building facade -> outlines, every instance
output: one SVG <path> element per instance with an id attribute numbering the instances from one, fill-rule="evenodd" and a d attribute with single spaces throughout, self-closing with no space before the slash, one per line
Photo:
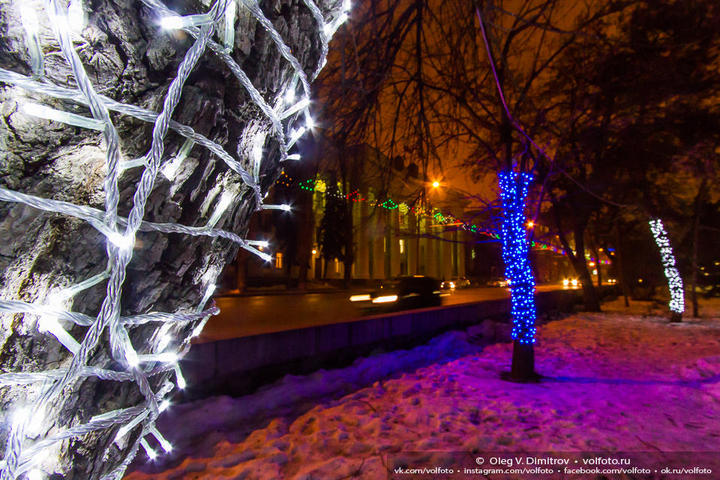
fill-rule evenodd
<path id="1" fill-rule="evenodd" d="M 352 265 L 351 277 L 356 280 L 379 280 L 414 274 L 431 276 L 442 280 L 465 275 L 465 269 L 467 252 L 466 243 L 466 233 L 455 228 L 435 223 L 432 216 L 425 214 L 419 214 L 399 208 L 384 208 L 371 200 L 355 202 L 352 206 L 354 258 Z M 311 277 L 317 279 L 344 279 L 345 267 L 344 263 L 338 260 L 329 260 L 329 266 L 320 253 L 319 239 L 316 235 Z M 324 200 L 320 193 L 315 193 L 316 197 L 314 212 L 317 219 L 323 214 Z"/>
<path id="2" fill-rule="evenodd" d="M 339 282 L 346 279 L 346 268 L 350 269 L 349 278 L 352 282 L 370 284 L 404 275 L 428 275 L 442 280 L 465 276 L 474 236 L 456 225 L 439 219 L 461 217 L 467 201 L 450 190 L 430 192 L 426 181 L 419 178 L 417 166 L 397 159 L 391 161 L 365 146 L 346 153 L 347 164 L 358 166 L 352 174 L 342 176 L 336 171 L 316 173 L 307 179 L 298 170 L 283 174 L 267 203 L 292 204 L 292 211 L 267 210 L 256 214 L 251 224 L 250 238 L 268 240 L 273 259 L 268 263 L 241 251 L 236 262 L 224 271 L 223 290 L 241 290 L 246 286 L 301 285 L 310 282 Z M 342 258 L 324 258 L 320 227 L 332 194 L 350 205 L 351 222 L 343 224 L 352 231 L 352 261 L 346 264 Z M 329 188 L 331 181 L 338 181 L 338 188 Z"/>

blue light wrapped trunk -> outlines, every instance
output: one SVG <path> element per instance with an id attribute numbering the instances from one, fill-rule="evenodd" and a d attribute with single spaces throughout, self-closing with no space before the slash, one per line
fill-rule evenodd
<path id="1" fill-rule="evenodd" d="M 511 299 L 511 313 L 513 321 L 512 338 L 524 344 L 534 344 L 536 329 L 535 327 L 536 311 L 534 299 L 535 285 L 529 258 L 529 248 L 524 227 L 525 223 L 524 205 L 532 175 L 526 173 L 518 173 L 511 170 L 503 170 L 498 174 L 503 217 L 501 231 L 502 255 L 505 266 L 505 276 L 510 281 Z"/>

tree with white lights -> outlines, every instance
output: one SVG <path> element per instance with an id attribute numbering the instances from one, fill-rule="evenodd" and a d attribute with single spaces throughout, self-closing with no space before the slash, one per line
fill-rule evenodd
<path id="1" fill-rule="evenodd" d="M 569 159 L 560 166 L 568 178 L 556 183 L 563 212 L 577 212 L 570 222 L 582 234 L 593 215 L 603 223 L 614 226 L 618 261 L 621 256 L 624 235 L 641 235 L 645 251 L 653 251 L 647 235 L 648 225 L 658 247 L 662 268 L 669 284 L 671 320 L 680 321 L 684 308 L 683 283 L 675 256 L 690 270 L 690 284 L 697 273 L 697 237 L 701 228 L 699 214 L 705 202 L 705 178 L 711 178 L 717 156 L 710 145 L 717 145 L 720 115 L 717 102 L 707 102 L 720 93 L 720 77 L 714 65 L 719 44 L 720 8 L 713 0 L 690 2 L 675 0 L 650 1 L 638 0 L 626 4 L 624 15 L 616 21 L 598 24 L 565 53 L 558 65 L 556 78 L 547 86 L 556 106 L 556 133 L 566 147 L 557 157 Z M 637 256 L 627 251 L 623 263 L 635 263 L 636 279 L 656 269 L 641 264 Z M 629 284 L 619 270 L 623 290 L 629 294 Z M 694 253 L 682 251 L 686 245 L 692 245 Z M 619 233 L 621 224 L 628 225 L 623 236 Z M 696 288 L 690 285 L 691 299 Z M 692 231 L 692 239 L 682 233 Z"/>
<path id="2" fill-rule="evenodd" d="M 667 279 L 669 292 L 671 297 L 669 305 L 671 312 L 671 321 L 676 322 L 680 322 L 685 309 L 684 300 L 684 291 L 682 279 L 678 271 L 672 247 L 667 233 L 664 227 L 662 220 L 657 218 L 649 221 L 650 228 L 660 253 L 665 275 Z"/>
<path id="3" fill-rule="evenodd" d="M 271 256 L 258 250 L 265 240 L 244 238 L 253 211 L 287 207 L 262 203 L 284 162 L 301 160 L 294 144 L 314 126 L 309 112 L 310 84 L 325 63 L 329 40 L 347 17 L 349 1 L 288 0 L 276 2 L 222 0 L 173 2 L 173 10 L 160 0 L 87 2 L 82 0 L 16 0 L 0 4 L 0 18 L 4 26 L 0 60 L 3 136 L 0 190 L 0 319 L 0 400 L 4 417 L 0 429 L 2 480 L 50 478 L 117 479 L 140 449 L 151 459 L 173 447 L 155 427 L 155 419 L 170 406 L 170 393 L 186 385 L 178 362 L 215 308 L 207 305 L 223 266 L 242 248 L 270 261 Z"/>

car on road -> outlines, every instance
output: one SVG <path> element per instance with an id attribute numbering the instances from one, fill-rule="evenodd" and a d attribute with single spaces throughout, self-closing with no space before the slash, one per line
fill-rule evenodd
<path id="1" fill-rule="evenodd" d="M 507 279 L 503 277 L 493 277 L 488 283 L 488 285 L 494 287 L 500 287 L 502 288 L 509 287 L 510 283 L 511 282 Z"/>
<path id="2" fill-rule="evenodd" d="M 357 294 L 350 297 L 350 301 L 356 303 L 365 313 L 384 312 L 437 306 L 442 305 L 440 281 L 434 278 L 421 275 L 401 277 L 382 283 L 379 288 L 369 293 Z"/>
<path id="3" fill-rule="evenodd" d="M 441 282 L 441 289 L 450 290 L 460 289 L 464 288 L 468 288 L 471 286 L 471 282 L 465 277 L 454 277 L 450 280 Z"/>

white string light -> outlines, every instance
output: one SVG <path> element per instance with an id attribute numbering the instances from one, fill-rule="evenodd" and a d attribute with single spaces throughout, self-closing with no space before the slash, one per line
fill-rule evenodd
<path id="1" fill-rule="evenodd" d="M 163 29 L 170 30 L 177 30 L 189 27 L 197 27 L 213 24 L 213 17 L 207 14 L 197 14 L 195 15 L 182 16 L 176 15 L 169 15 L 162 18 L 160 24 Z"/>
<path id="2" fill-rule="evenodd" d="M 37 470 L 31 470 L 27 475 L 27 479 L 30 480 L 44 480 L 45 476 L 41 471 L 36 469 Z"/>
<path id="3" fill-rule="evenodd" d="M 164 353 L 152 354 L 137 355 L 138 362 L 155 362 L 172 363 L 176 363 L 179 359 L 177 354 L 173 352 L 162 352 Z"/>
<path id="4" fill-rule="evenodd" d="M 134 242 L 134 236 L 125 234 L 122 234 L 118 232 L 112 232 L 107 235 L 108 241 L 120 250 L 123 251 L 127 251 L 132 249 Z"/>
<path id="5" fill-rule="evenodd" d="M 173 337 L 169 333 L 172 326 L 172 323 L 164 323 L 157 332 L 157 336 L 158 340 L 157 344 L 155 345 L 156 351 L 164 351 L 171 341 Z"/>
<path id="6" fill-rule="evenodd" d="M 80 345 L 59 323 L 56 317 L 47 315 L 49 316 L 41 316 L 38 322 L 38 331 L 43 332 L 47 332 L 51 334 L 66 348 L 74 355 L 76 355 L 80 349 Z"/>
<path id="7" fill-rule="evenodd" d="M 258 247 L 268 248 L 269 246 L 269 242 L 265 240 L 247 240 L 247 243 L 254 246 L 260 246 Z"/>
<path id="8" fill-rule="evenodd" d="M 143 166 L 143 167 L 147 166 L 147 162 L 145 160 L 145 156 L 134 159 L 122 161 L 119 166 L 119 170 L 122 171 Z"/>
<path id="9" fill-rule="evenodd" d="M 287 145 L 288 147 L 289 148 L 293 146 L 307 131 L 307 127 L 303 126 L 298 129 L 292 131 L 291 137 Z"/>
<path id="10" fill-rule="evenodd" d="M 213 228 L 218 222 L 227 209 L 231 204 L 233 200 L 234 196 L 231 192 L 226 191 L 221 194 L 221 197 L 215 210 L 210 218 L 207 223 L 207 228 Z"/>
<path id="11" fill-rule="evenodd" d="M 25 38 L 26 44 L 30 58 L 31 69 L 35 78 L 39 78 L 43 76 L 44 70 L 44 63 L 42 51 L 39 41 L 39 24 L 36 11 L 30 2 L 22 2 L 20 6 L 21 22 L 25 31 Z"/>
<path id="12" fill-rule="evenodd" d="M 67 17 L 69 26 L 72 33 L 79 35 L 82 31 L 84 29 L 86 21 L 85 14 L 82 4 L 82 0 L 70 0 Z"/>
<path id="13" fill-rule="evenodd" d="M 237 6 L 235 1 L 230 1 L 226 8 L 224 20 L 224 35 L 223 37 L 224 45 L 228 53 L 231 53 L 234 47 L 235 29 L 235 23 Z"/>
<path id="14" fill-rule="evenodd" d="M 143 438 L 140 442 L 150 460 L 155 460 L 158 456 L 157 452 L 153 449 L 152 448 L 147 441 Z"/>
<path id="15" fill-rule="evenodd" d="M 263 156 L 263 151 L 266 138 L 264 134 L 258 133 L 253 136 L 251 152 L 251 156 L 253 161 L 253 178 L 258 182 L 260 175 L 260 169 Z"/>
<path id="16" fill-rule="evenodd" d="M 176 382 L 178 389 L 183 390 L 185 389 L 187 385 L 184 377 L 182 374 L 180 367 L 176 363 L 173 368 L 174 368 L 176 378 Z"/>
<path id="17" fill-rule="evenodd" d="M 166 410 L 171 406 L 171 402 L 168 400 L 166 399 L 162 401 L 159 406 L 159 410 L 160 412 L 164 412 Z"/>
<path id="18" fill-rule="evenodd" d="M 286 110 L 280 114 L 279 118 L 282 120 L 295 114 L 303 110 L 308 108 L 310 104 L 309 98 L 304 98 L 296 103 Z"/>
<path id="19" fill-rule="evenodd" d="M 186 139 L 182 146 L 176 155 L 161 168 L 161 173 L 169 180 L 173 180 L 178 170 L 191 151 L 195 143 L 192 139 Z"/>
<path id="20" fill-rule="evenodd" d="M 36 36 L 39 31 L 39 23 L 35 9 L 31 3 L 32 2 L 21 2 L 20 7 L 21 21 L 24 28 L 27 36 Z"/>
<path id="21" fill-rule="evenodd" d="M 117 432 L 115 439 L 115 443 L 119 443 L 124 437 L 138 425 L 149 415 L 149 411 L 144 411 L 129 422 L 122 426 Z"/>
<path id="22" fill-rule="evenodd" d="M 170 453 L 173 449 L 172 444 L 164 438 L 162 434 L 154 427 L 150 427 L 150 432 L 156 439 L 161 446 L 161 447 L 166 453 Z"/>
<path id="23" fill-rule="evenodd" d="M 653 219 L 649 221 L 650 228 L 660 252 L 665 275 L 668 281 L 668 285 L 671 298 L 669 303 L 669 307 L 672 312 L 681 315 L 684 311 L 684 291 L 682 279 L 677 269 L 675 259 L 668 235 L 664 227 L 663 222 L 659 219 Z"/>
<path id="24" fill-rule="evenodd" d="M 299 61 L 254 0 L 241 0 L 248 10 L 269 33 L 282 56 L 291 64 L 294 74 L 280 97 L 286 104 L 280 114 L 273 110 L 232 56 L 237 13 L 235 0 L 216 0 L 206 13 L 179 16 L 158 0 L 142 0 L 159 19 L 163 29 L 186 31 L 194 40 L 170 84 L 160 113 L 118 102 L 97 93 L 75 49 L 71 35 L 78 36 L 85 27 L 87 17 L 82 0 L 45 0 L 46 11 L 62 55 L 70 66 L 77 88 L 59 87 L 44 77 L 44 59 L 38 36 L 40 28 L 38 16 L 30 2 L 14 0 L 18 3 L 33 75 L 29 77 L 0 68 L 0 81 L 55 100 L 71 101 L 90 108 L 91 118 L 35 103 L 21 104 L 23 113 L 38 118 L 102 132 L 106 149 L 105 210 L 21 193 L 0 187 L 0 201 L 20 203 L 39 210 L 70 216 L 87 222 L 107 239 L 108 267 L 103 271 L 35 302 L 0 300 L 0 313 L 37 314 L 39 335 L 50 334 L 71 353 L 69 365 L 54 370 L 0 373 L 0 386 L 38 384 L 47 386 L 31 405 L 20 411 L 10 430 L 0 473 L 0 480 L 39 479 L 46 476 L 39 464 L 43 452 L 62 441 L 116 427 L 115 443 L 125 442 L 131 430 L 140 429 L 122 463 L 102 476 L 103 480 L 120 479 L 140 446 L 152 460 L 158 455 L 147 440 L 150 434 L 166 453 L 173 447 L 154 426 L 157 416 L 171 405 L 166 396 L 174 386 L 168 381 L 155 393 L 147 379 L 173 371 L 178 389 L 187 387 L 178 362 L 189 349 L 189 337 L 172 344 L 171 325 L 193 323 L 192 336 L 197 336 L 210 316 L 219 313 L 217 308 L 204 309 L 214 291 L 219 271 L 212 267 L 200 280 L 205 289 L 202 300 L 193 312 L 154 312 L 122 317 L 120 301 L 125 270 L 134 254 L 133 247 L 140 232 L 174 233 L 228 239 L 269 262 L 273 256 L 257 249 L 270 246 L 265 240 L 248 240 L 214 227 L 237 196 L 224 191 L 207 224 L 201 227 L 143 221 L 145 206 L 159 172 L 171 181 L 196 144 L 217 156 L 254 191 L 258 207 L 291 211 L 290 205 L 264 206 L 258 180 L 266 136 L 258 134 L 252 153 L 254 176 L 242 168 L 243 160 L 234 158 L 223 147 L 185 125 L 170 120 L 188 76 L 208 48 L 229 69 L 270 122 L 281 149 L 281 160 L 300 160 L 300 155 L 287 152 L 314 123 L 309 111 L 309 80 Z M 134 382 L 145 397 L 144 404 L 97 414 L 88 422 L 43 433 L 44 414 L 64 390 L 89 377 L 107 381 Z M 110 117 L 109 110 L 154 124 L 151 148 L 143 157 L 121 161 L 119 136 Z M 96 317 L 67 310 L 65 304 L 77 294 L 106 281 L 107 295 Z M 123 169 L 143 167 L 143 171 L 129 216 L 118 216 L 119 195 L 118 178 Z M 339 25 L 344 14 L 329 23 L 313 0 L 302 0 L 317 22 L 322 55 L 311 78 L 315 78 L 326 61 L 328 36 L 323 30 L 327 24 Z M 151 322 L 161 324 L 148 351 L 137 351 L 131 342 L 127 329 Z M 114 367 L 90 364 L 91 353 L 107 330 Z M 164 139 L 171 128 L 186 140 L 170 161 L 163 163 Z M 62 321 L 87 329 L 79 342 L 63 327 Z M 214 28 L 221 27 L 223 46 L 211 40 Z M 307 125 L 296 129 L 292 126 L 302 111 Z M 302 85 L 303 99 L 294 103 L 297 83 Z M 347 0 L 343 4 L 345 12 L 351 6 Z"/>
<path id="25" fill-rule="evenodd" d="M 48 120 L 59 122 L 75 126 L 94 130 L 103 131 L 105 127 L 105 123 L 94 119 L 71 113 L 56 110 L 46 106 L 34 103 L 26 103 L 22 105 L 21 110 L 25 114 Z"/>
<path id="26" fill-rule="evenodd" d="M 288 87 L 284 96 L 284 100 L 286 105 L 292 105 L 295 101 L 295 91 L 297 84 L 297 77 L 293 77 L 293 79 L 289 87 Z"/>
<path id="27" fill-rule="evenodd" d="M 306 110 L 305 114 L 306 124 L 306 129 L 310 130 L 314 129 L 316 125 L 314 120 L 307 110 Z"/>
<path id="28" fill-rule="evenodd" d="M 278 210 L 285 211 L 289 212 L 293 210 L 291 206 L 287 204 L 275 205 L 266 204 L 261 207 L 265 210 Z"/>

